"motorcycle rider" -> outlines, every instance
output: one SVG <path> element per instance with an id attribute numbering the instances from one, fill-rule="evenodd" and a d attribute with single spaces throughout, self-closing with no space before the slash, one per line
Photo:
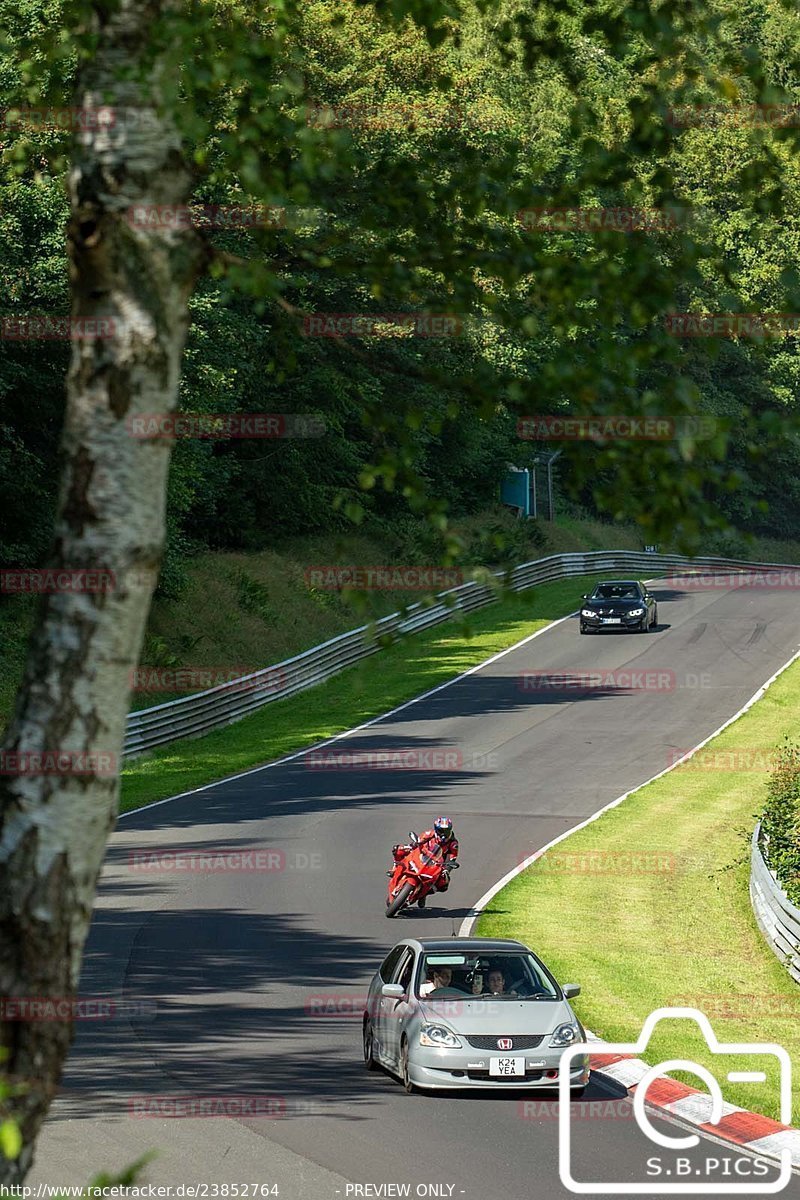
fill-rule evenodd
<path id="1" fill-rule="evenodd" d="M 456 861 L 458 855 L 459 845 L 455 835 L 452 820 L 444 815 L 436 818 L 432 827 L 418 836 L 417 846 L 429 851 L 434 851 L 440 847 L 446 864 L 436 885 L 436 891 L 443 892 L 448 889 L 450 881 L 450 871 L 459 865 Z M 394 865 L 386 874 L 391 876 L 397 863 L 401 861 L 416 847 L 412 845 L 396 844 L 392 847 Z M 420 908 L 425 906 L 426 897 L 422 897 L 417 903 Z"/>

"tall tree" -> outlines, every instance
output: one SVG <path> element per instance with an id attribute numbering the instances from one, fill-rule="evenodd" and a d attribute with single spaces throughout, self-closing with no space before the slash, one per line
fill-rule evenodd
<path id="1" fill-rule="evenodd" d="M 663 111 L 668 102 L 711 96 L 730 59 L 749 100 L 772 94 L 759 58 L 729 47 L 716 14 L 698 14 L 691 0 L 595 5 L 507 2 L 487 17 L 482 4 L 459 8 L 445 0 L 384 0 L 354 6 L 347 0 L 266 8 L 244 2 L 96 0 L 87 24 L 70 14 L 69 46 L 79 57 L 77 104 L 113 109 L 113 125 L 80 132 L 71 158 L 69 241 L 73 318 L 108 321 L 109 336 L 75 343 L 69 375 L 61 486 L 51 566 L 114 572 L 111 591 L 44 596 L 6 749 L 24 764 L 0 781 L 0 995 L 72 994 L 76 987 L 96 882 L 117 802 L 116 762 L 122 745 L 130 669 L 136 662 L 163 542 L 169 444 L 130 437 L 130 420 L 175 409 L 191 291 L 203 269 L 252 298 L 283 349 L 280 320 L 302 316 L 309 274 L 333 289 L 346 271 L 355 276 L 361 311 L 446 310 L 471 318 L 488 353 L 453 357 L 457 387 L 432 355 L 428 362 L 409 345 L 385 353 L 383 370 L 435 383 L 443 398 L 430 406 L 425 388 L 398 389 L 392 406 L 366 382 L 359 397 L 373 452 L 359 483 L 399 491 L 441 526 L 442 503 L 424 491 L 417 434 L 436 435 L 463 411 L 556 411 L 568 401 L 579 411 L 686 416 L 698 393 L 662 323 L 665 309 L 701 281 L 702 244 L 646 242 L 531 240 L 515 226 L 515 212 L 526 205 L 612 202 L 663 205 L 676 197 Z M 190 229 L 137 226 L 125 218 L 132 206 L 181 205 L 199 188 L 273 204 L 339 206 L 331 237 L 260 232 L 250 259 Z M 714 514 L 702 497 L 708 475 L 693 462 L 695 438 L 689 433 L 667 447 L 601 446 L 602 499 L 613 513 L 656 472 L 648 516 L 656 532 L 680 522 L 696 532 Z M 57 1086 L 71 1033 L 67 1024 L 7 1022 L 0 1024 L 8 1077 L 19 1087 L 7 1104 L 22 1128 L 23 1151 L 13 1162 L 0 1158 L 0 1182 L 19 1182 L 31 1164 L 37 1133 Z M 335 103 L 337 73 L 310 70 L 317 47 L 353 74 L 347 47 L 396 28 L 390 76 L 373 60 L 362 103 L 392 116 L 378 136 L 308 124 L 306 105 Z M 459 74 L 461 41 L 520 81 L 530 78 L 536 99 L 562 97 L 557 115 L 572 139 L 568 156 L 516 90 L 509 106 L 481 108 L 480 70 Z M 766 141 L 741 163 L 742 194 L 781 173 Z M 55 751 L 85 756 L 78 766 L 50 775 L 31 767 L 31 755 Z M 445 128 L 450 110 L 467 114 L 456 155 Z M 541 138 L 513 134 L 534 114 Z M 521 347 L 534 335 L 538 345 L 520 369 Z M 318 92 L 307 95 L 306 66 Z"/>

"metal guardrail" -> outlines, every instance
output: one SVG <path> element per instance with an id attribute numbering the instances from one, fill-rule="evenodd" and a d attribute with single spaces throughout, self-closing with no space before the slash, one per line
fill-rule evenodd
<path id="1" fill-rule="evenodd" d="M 130 757 L 183 738 L 198 736 L 228 725 L 271 702 L 283 699 L 326 679 L 382 649 L 382 640 L 427 629 L 450 618 L 455 612 L 466 613 L 485 606 L 497 598 L 497 589 L 490 584 L 471 582 L 439 594 L 431 605 L 421 601 L 371 624 L 340 635 L 280 663 L 198 693 L 128 714 L 123 755 Z M 787 564 L 769 564 L 711 557 L 692 559 L 678 555 L 618 550 L 553 555 L 517 566 L 509 572 L 495 572 L 497 581 L 505 580 L 512 591 L 522 591 L 542 583 L 575 576 L 621 572 L 649 578 L 666 570 L 749 571 L 788 571 Z"/>
<path id="2" fill-rule="evenodd" d="M 793 905 L 781 888 L 765 860 L 760 845 L 760 822 L 754 831 L 751 847 L 750 894 L 752 906 L 758 923 L 769 945 L 784 964 L 795 981 L 800 984 L 800 909 Z"/>

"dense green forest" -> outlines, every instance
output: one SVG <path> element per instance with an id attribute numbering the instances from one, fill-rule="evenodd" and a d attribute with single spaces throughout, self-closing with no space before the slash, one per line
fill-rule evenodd
<path id="1" fill-rule="evenodd" d="M 430 23 L 423 3 L 391 22 L 383 5 L 311 0 L 295 8 L 215 3 L 216 29 L 198 23 L 198 37 L 226 39 L 232 16 L 252 27 L 252 50 L 236 67 L 186 69 L 179 84 L 198 204 L 268 203 L 278 216 L 262 228 L 205 229 L 210 269 L 192 298 L 192 324 L 180 390 L 184 413 L 292 413 L 322 418 L 322 437 L 177 441 L 170 478 L 168 552 L 161 590 L 179 591 L 186 556 L 207 549 L 264 549 L 294 535 L 398 524 L 412 508 L 441 528 L 445 512 L 462 518 L 493 503 L 506 462 L 525 466 L 536 451 L 562 449 L 558 488 L 585 511 L 641 524 L 645 541 L 668 537 L 691 548 L 728 526 L 783 538 L 800 535 L 799 366 L 797 336 L 681 337 L 666 330 L 667 313 L 799 312 L 800 184 L 798 176 L 800 16 L 780 0 L 716 0 L 703 8 L 679 3 L 468 4 Z M 2 209 L 0 213 L 0 316 L 69 312 L 69 281 L 65 237 L 68 139 L 59 132 L 33 130 L 12 113 L 69 92 L 76 52 L 57 53 L 61 0 L 2 1 L 0 55 Z M 37 565 L 47 556 L 69 343 L 4 339 L 0 345 L 0 558 L 5 565 Z M 676 422 L 669 441 L 531 442 L 517 434 L 520 415 L 640 413 Z M 309 336 L 309 313 L 458 313 L 458 336 Z M 530 228 L 519 210 L 585 207 L 679 210 L 690 217 L 643 230 Z M 762 121 L 765 104 L 785 115 Z"/>

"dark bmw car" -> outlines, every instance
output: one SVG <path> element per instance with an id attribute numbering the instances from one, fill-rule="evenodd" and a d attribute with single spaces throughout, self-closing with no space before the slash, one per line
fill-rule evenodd
<path id="1" fill-rule="evenodd" d="M 591 594 L 583 597 L 583 604 L 580 611 L 580 634 L 607 629 L 646 632 L 658 624 L 657 603 L 642 582 L 629 581 L 607 581 L 598 583 Z"/>

